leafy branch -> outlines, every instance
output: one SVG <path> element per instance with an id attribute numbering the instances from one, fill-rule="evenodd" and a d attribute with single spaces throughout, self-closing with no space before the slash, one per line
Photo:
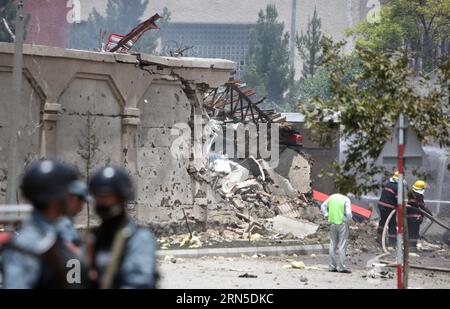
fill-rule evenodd
<path id="1" fill-rule="evenodd" d="M 335 162 L 329 175 L 333 178 L 337 189 L 344 193 L 364 194 L 379 188 L 379 182 L 375 177 L 386 170 L 376 164 L 376 160 L 389 136 L 401 112 L 409 118 L 411 125 L 424 144 L 435 142 L 442 147 L 450 147 L 450 123 L 448 98 L 449 58 L 441 60 L 441 64 L 431 77 L 413 71 L 409 66 L 409 56 L 404 50 L 392 53 L 375 52 L 359 45 L 351 56 L 343 54 L 344 42 L 334 43 L 328 39 L 323 40 L 323 60 L 322 67 L 330 73 L 330 82 L 331 100 L 325 100 L 319 97 L 312 98 L 299 104 L 300 111 L 305 114 L 306 127 L 311 131 L 312 137 L 317 141 L 324 140 L 323 136 L 330 136 L 339 126 L 342 139 L 347 140 L 348 148 L 344 153 L 346 158 L 342 163 Z M 339 124 L 333 120 L 339 118 Z M 325 139 L 330 143 L 332 139 Z M 354 73 L 347 74 L 348 70 Z"/>

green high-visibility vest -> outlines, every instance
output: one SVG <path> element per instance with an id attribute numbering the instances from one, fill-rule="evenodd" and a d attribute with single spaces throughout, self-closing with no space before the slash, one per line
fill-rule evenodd
<path id="1" fill-rule="evenodd" d="M 328 221 L 333 224 L 341 224 L 344 222 L 345 210 L 345 206 L 346 196 L 345 196 L 341 194 L 335 194 L 331 195 L 328 201 Z"/>

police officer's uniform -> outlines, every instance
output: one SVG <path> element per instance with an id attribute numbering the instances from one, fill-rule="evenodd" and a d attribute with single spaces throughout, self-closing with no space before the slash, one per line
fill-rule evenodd
<path id="1" fill-rule="evenodd" d="M 56 227 L 59 235 L 65 240 L 71 243 L 77 247 L 81 247 L 82 243 L 82 240 L 77 230 L 74 225 L 72 219 L 67 216 L 63 216 L 58 220 L 57 227 Z"/>
<path id="2" fill-rule="evenodd" d="M 125 243 L 121 253 L 121 262 L 117 270 L 111 283 L 110 288 L 139 288 L 143 289 L 154 288 L 156 284 L 155 279 L 156 266 L 155 253 L 155 240 L 152 233 L 147 229 L 139 226 L 130 218 L 126 217 L 118 224 L 118 228 L 115 233 L 102 226 L 95 231 L 95 238 L 93 266 L 97 270 L 98 278 L 104 278 L 107 269 L 113 259 L 113 245 L 116 233 L 124 233 Z M 101 280 L 93 285 L 97 288 L 101 287 Z"/>
<path id="3" fill-rule="evenodd" d="M 33 204 L 34 208 L 30 218 L 16 236 L 8 243 L 4 247 L 2 251 L 3 256 L 2 265 L 4 288 L 78 288 L 82 285 L 78 283 L 69 282 L 67 275 L 69 270 L 66 263 L 70 260 L 82 261 L 76 254 L 67 247 L 58 232 L 55 223 L 51 222 L 43 215 L 43 211 L 50 201 L 58 200 L 63 207 L 66 196 L 67 186 L 78 177 L 75 170 L 57 161 L 46 160 L 36 162 L 26 171 L 21 186 L 24 196 Z M 83 276 L 83 272 L 80 267 L 80 280 Z"/>
<path id="4" fill-rule="evenodd" d="M 58 232 L 63 239 L 67 241 L 72 245 L 78 248 L 82 247 L 82 240 L 79 233 L 75 227 L 73 222 L 73 218 L 67 216 L 63 216 L 58 220 L 57 227 Z M 69 186 L 68 190 L 70 194 L 76 196 L 85 202 L 87 202 L 89 198 L 88 190 L 87 185 L 83 182 L 79 180 L 72 182 Z"/>
<path id="5" fill-rule="evenodd" d="M 31 214 L 31 218 L 17 236 L 13 238 L 11 242 L 4 247 L 3 254 L 3 269 L 4 287 L 10 289 L 27 289 L 50 288 L 78 288 L 82 285 L 74 284 L 70 284 L 67 280 L 67 261 L 74 259 L 80 260 L 80 257 L 66 246 L 62 238 L 58 235 L 56 226 L 48 221 L 38 212 L 35 211 Z"/>
<path id="6" fill-rule="evenodd" d="M 91 179 L 89 186 L 91 194 L 106 192 L 116 194 L 123 202 L 121 215 L 100 214 L 96 204 L 96 211 L 102 219 L 102 224 L 92 232 L 92 243 L 87 243 L 88 260 L 90 261 L 92 270 L 97 274 L 96 278 L 93 282 L 93 288 L 155 288 L 157 279 L 156 264 L 156 241 L 151 231 L 147 228 L 138 226 L 126 213 L 126 202 L 134 199 L 134 190 L 131 178 L 121 167 L 105 167 L 97 172 Z"/>

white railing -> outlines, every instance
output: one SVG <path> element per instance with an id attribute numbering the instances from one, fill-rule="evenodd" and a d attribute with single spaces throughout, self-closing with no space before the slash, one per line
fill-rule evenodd
<path id="1" fill-rule="evenodd" d="M 26 205 L 0 205 L 0 224 L 8 224 L 17 222 L 21 222 L 27 219 L 31 213 L 33 209 L 32 205 L 28 205 L 24 204 Z"/>

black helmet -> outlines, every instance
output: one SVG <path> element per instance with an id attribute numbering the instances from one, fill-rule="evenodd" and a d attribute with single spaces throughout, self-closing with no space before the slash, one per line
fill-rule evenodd
<path id="1" fill-rule="evenodd" d="M 42 160 L 32 163 L 26 170 L 22 180 L 21 189 L 25 198 L 32 202 L 35 208 L 43 208 L 50 200 L 61 200 L 65 198 L 69 184 L 79 178 L 78 172 L 75 168 L 61 162 L 54 160 Z"/>
<path id="2" fill-rule="evenodd" d="M 133 182 L 131 178 L 127 172 L 123 168 L 116 166 L 106 166 L 97 171 L 92 177 L 89 183 L 89 189 L 92 194 L 105 193 L 114 193 L 118 195 L 121 200 L 125 201 L 129 201 L 134 199 L 134 189 Z"/>

